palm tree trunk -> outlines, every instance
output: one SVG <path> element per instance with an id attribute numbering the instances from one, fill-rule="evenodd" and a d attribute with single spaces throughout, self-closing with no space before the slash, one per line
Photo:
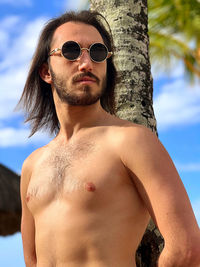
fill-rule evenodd
<path id="1" fill-rule="evenodd" d="M 125 1 L 121 0 L 91 0 L 91 9 L 95 9 L 105 16 L 111 28 L 116 49 L 115 54 L 115 64 L 122 80 L 117 87 L 117 116 L 136 123 L 142 124 L 151 128 L 154 132 L 156 129 L 156 123 L 152 106 L 152 94 L 153 90 L 152 81 L 148 51 L 149 41 L 147 33 L 148 29 L 147 22 L 147 1 L 145 0 Z"/>
<path id="2" fill-rule="evenodd" d="M 154 115 L 152 104 L 153 85 L 152 81 L 151 70 L 149 55 L 148 19 L 147 12 L 147 0 L 126 0 L 90 0 L 90 6 L 91 10 L 96 10 L 101 13 L 105 17 L 109 24 L 112 32 L 115 48 L 116 46 L 114 60 L 119 76 L 121 80 L 116 89 L 117 115 L 121 118 L 140 124 L 150 128 L 156 133 L 156 121 Z M 156 266 L 156 262 L 159 255 L 163 248 L 163 239 L 152 221 L 151 221 L 145 233 L 137 252 L 136 258 L 137 266 L 146 267 Z"/>

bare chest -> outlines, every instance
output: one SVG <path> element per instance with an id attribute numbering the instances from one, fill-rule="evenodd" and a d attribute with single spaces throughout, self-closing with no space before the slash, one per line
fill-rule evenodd
<path id="1" fill-rule="evenodd" d="M 87 142 L 75 146 L 63 147 L 55 149 L 40 158 L 34 169 L 27 192 L 27 200 L 29 207 L 33 213 L 49 205 L 56 200 L 64 201 L 68 204 L 73 203 L 73 205 L 88 208 L 92 205 L 103 205 L 107 202 L 111 195 L 111 187 L 113 191 L 123 185 L 123 177 L 125 174 L 121 164 L 119 164 L 119 159 L 108 149 Z"/>

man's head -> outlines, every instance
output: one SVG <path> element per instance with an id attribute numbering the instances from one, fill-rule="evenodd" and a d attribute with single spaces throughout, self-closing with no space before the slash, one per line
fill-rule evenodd
<path id="1" fill-rule="evenodd" d="M 109 53 L 107 48 L 104 44 L 102 37 L 96 28 L 90 25 L 80 22 L 75 22 L 71 21 L 63 24 L 56 29 L 53 36 L 50 55 L 48 62 L 42 65 L 40 71 L 40 75 L 43 80 L 51 85 L 55 97 L 55 93 L 61 101 L 73 106 L 82 106 L 94 104 L 102 97 L 105 92 L 107 69 L 107 64 L 106 59 L 110 57 L 112 53 Z"/>
<path id="2" fill-rule="evenodd" d="M 43 127 L 49 128 L 51 132 L 57 132 L 59 129 L 59 122 L 56 113 L 51 89 L 56 90 L 62 101 L 72 101 L 71 104 L 82 105 L 87 105 L 98 100 L 99 96 L 102 107 L 107 111 L 114 114 L 114 90 L 116 79 L 116 71 L 114 66 L 112 57 L 108 56 L 104 62 L 99 63 L 95 63 L 95 67 L 90 67 L 91 63 L 88 52 L 84 49 L 81 56 L 76 61 L 82 61 L 89 63 L 85 65 L 79 62 L 80 67 L 78 72 L 73 70 L 76 63 L 69 61 L 63 57 L 59 58 L 63 55 L 59 49 L 52 53 L 51 52 L 58 48 L 61 48 L 64 43 L 68 41 L 73 41 L 78 42 L 81 48 L 88 48 L 93 42 L 97 42 L 106 46 L 109 51 L 113 51 L 112 41 L 111 37 L 100 21 L 102 17 L 98 12 L 82 11 L 78 13 L 70 12 L 50 21 L 42 31 L 29 73 L 20 102 L 23 102 L 25 108 L 28 114 L 26 121 L 31 121 L 32 125 L 32 135 L 39 129 Z M 84 82 L 82 76 L 91 78 L 91 85 L 95 89 L 91 92 L 87 81 L 84 90 L 77 91 L 74 89 L 82 89 Z M 79 102 L 87 92 L 89 100 L 85 98 L 84 102 Z M 77 94 L 82 94 L 82 97 L 77 99 Z M 49 75 L 45 76 L 45 70 Z M 80 79 L 83 80 L 80 87 Z"/>

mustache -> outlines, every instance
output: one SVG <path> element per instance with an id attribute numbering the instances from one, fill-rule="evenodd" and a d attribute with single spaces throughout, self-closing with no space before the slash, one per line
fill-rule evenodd
<path id="1" fill-rule="evenodd" d="M 81 73 L 76 75 L 72 78 L 72 82 L 74 83 L 78 81 L 80 79 L 86 77 L 90 77 L 94 79 L 95 79 L 95 80 L 97 83 L 98 85 L 100 82 L 100 80 L 97 76 L 90 72 L 83 72 L 85 73 Z"/>

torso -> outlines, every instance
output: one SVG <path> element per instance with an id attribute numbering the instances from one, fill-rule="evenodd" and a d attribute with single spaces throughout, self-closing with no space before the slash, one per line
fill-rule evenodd
<path id="1" fill-rule="evenodd" d="M 135 187 L 134 183 L 128 173 L 121 160 L 117 146 L 118 141 L 116 137 L 120 127 L 97 127 L 90 130 L 82 136 L 77 137 L 67 144 L 63 144 L 60 140 L 54 140 L 47 146 L 41 149 L 34 164 L 32 174 L 27 192 L 27 204 L 34 218 L 35 222 L 36 234 L 35 239 L 37 259 L 37 267 L 78 267 L 82 266 L 93 267 L 131 267 L 135 266 L 135 252 L 141 239 L 149 219 L 149 215 Z"/>

